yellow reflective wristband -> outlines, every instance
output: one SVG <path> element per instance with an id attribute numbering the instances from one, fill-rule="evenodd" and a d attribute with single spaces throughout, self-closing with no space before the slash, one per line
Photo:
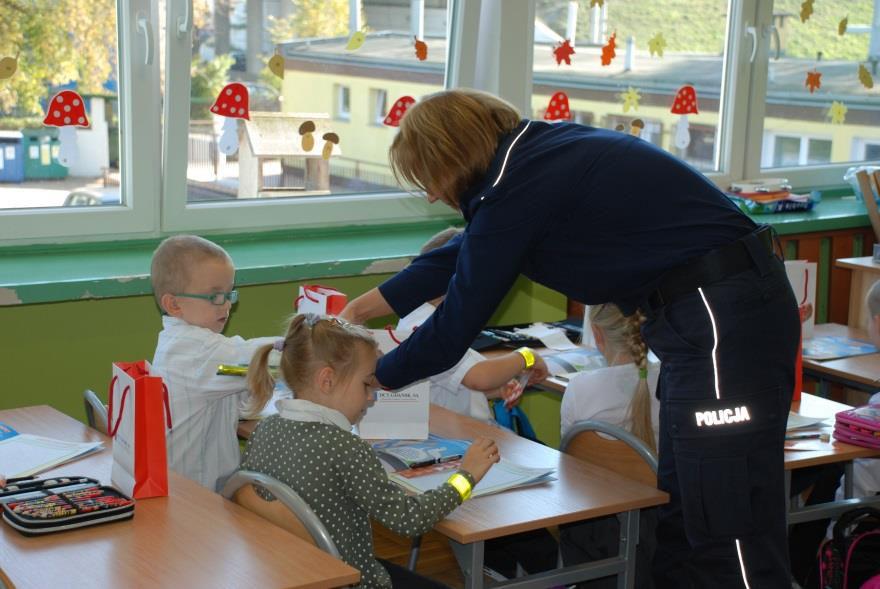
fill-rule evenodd
<path id="1" fill-rule="evenodd" d="M 523 358 L 526 364 L 524 369 L 528 369 L 532 368 L 535 363 L 535 356 L 533 351 L 528 347 L 521 347 L 516 350 Z"/>
<path id="2" fill-rule="evenodd" d="M 459 494 L 462 502 L 463 502 L 470 498 L 472 490 L 471 484 L 465 476 L 460 473 L 453 474 L 447 481 Z"/>

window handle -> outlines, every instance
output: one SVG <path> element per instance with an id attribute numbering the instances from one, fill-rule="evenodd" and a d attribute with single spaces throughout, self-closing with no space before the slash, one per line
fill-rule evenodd
<path id="1" fill-rule="evenodd" d="M 751 51 L 749 62 L 753 64 L 755 59 L 757 48 L 757 31 L 755 26 L 747 26 L 745 29 L 745 34 L 751 37 L 752 42 Z"/>
<path id="2" fill-rule="evenodd" d="M 179 38 L 191 33 L 192 21 L 192 0 L 183 0 L 184 8 L 184 13 L 182 16 L 178 16 L 177 21 L 177 35 Z"/>
<path id="3" fill-rule="evenodd" d="M 144 65 L 152 65 L 153 59 L 153 31 L 151 21 L 147 18 L 143 12 L 138 12 L 136 20 L 138 33 L 139 32 L 144 35 L 144 48 L 145 54 L 144 61 Z"/>
<path id="4" fill-rule="evenodd" d="M 773 39 L 775 42 L 775 53 L 774 60 L 779 60 L 781 52 L 781 45 L 780 34 L 778 28 L 774 25 L 766 25 L 764 28 L 764 35 L 772 34 Z"/>

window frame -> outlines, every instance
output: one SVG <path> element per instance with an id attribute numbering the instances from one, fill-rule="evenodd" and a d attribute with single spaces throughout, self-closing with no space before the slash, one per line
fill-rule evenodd
<path id="1" fill-rule="evenodd" d="M 161 168 L 160 169 L 161 133 L 159 85 L 158 18 L 157 3 L 151 0 L 117 0 L 118 87 L 119 117 L 119 151 L 121 178 L 120 194 L 123 204 L 88 207 L 62 207 L 23 209 L 0 209 L 0 245 L 43 243 L 54 241 L 95 241 L 154 235 L 158 227 Z"/>
<path id="2" fill-rule="evenodd" d="M 334 118 L 338 120 L 349 122 L 351 121 L 351 87 L 343 84 L 335 84 L 336 104 L 336 110 Z"/>

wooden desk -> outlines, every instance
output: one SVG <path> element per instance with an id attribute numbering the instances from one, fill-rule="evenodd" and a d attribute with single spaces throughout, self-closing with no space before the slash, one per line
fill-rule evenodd
<path id="1" fill-rule="evenodd" d="M 138 500 L 132 520 L 53 534 L 42 537 L 25 537 L 4 523 L 0 527 L 0 585 L 15 587 L 278 587 L 317 588 L 338 587 L 358 582 L 359 571 L 190 480 L 169 471 L 170 497 Z M 9 424 L 21 433 L 31 433 L 75 441 L 103 440 L 107 446 L 103 451 L 44 473 L 40 477 L 71 475 L 88 476 L 109 484 L 112 460 L 109 439 L 47 405 L 0 411 L 0 421 Z"/>
<path id="2" fill-rule="evenodd" d="M 435 526 L 435 530 L 447 537 L 464 574 L 466 589 L 483 587 L 483 567 L 484 541 L 527 531 L 614 514 L 621 514 L 621 550 L 619 556 L 596 562 L 561 568 L 535 575 L 535 587 L 561 585 L 614 574 L 623 575 L 625 586 L 632 587 L 639 510 L 668 502 L 668 495 L 655 488 L 633 482 L 614 473 L 520 437 L 508 430 L 461 415 L 431 404 L 430 431 L 443 437 L 471 439 L 480 436 L 495 439 L 502 456 L 525 466 L 556 468 L 555 481 L 473 499 L 463 504 Z M 256 422 L 240 422 L 239 434 L 247 438 L 256 426 Z M 510 582 L 521 583 L 524 579 L 520 578 Z"/>
<path id="3" fill-rule="evenodd" d="M 836 263 L 837 267 L 851 270 L 848 316 L 847 323 L 850 327 L 866 330 L 868 326 L 868 312 L 865 302 L 867 292 L 874 283 L 880 279 L 880 265 L 874 263 L 871 256 L 848 258 L 837 259 Z"/>
<path id="4" fill-rule="evenodd" d="M 784 460 L 786 472 L 786 489 L 790 489 L 791 473 L 794 469 L 833 463 L 844 463 L 844 499 L 801 508 L 790 505 L 788 513 L 789 524 L 835 517 L 852 508 L 867 505 L 880 506 L 880 496 L 852 499 L 853 460 L 859 458 L 873 458 L 880 457 L 880 451 L 847 444 L 832 439 L 829 443 L 815 442 L 816 450 L 786 450 Z M 831 419 L 840 411 L 852 408 L 847 405 L 802 392 L 801 400 L 792 404 L 792 411 L 804 416 Z M 831 434 L 834 426 L 820 425 L 815 427 L 798 429 L 796 433 L 824 433 Z M 786 492 L 786 498 L 791 494 Z"/>
<path id="5" fill-rule="evenodd" d="M 820 361 L 804 358 L 803 363 L 804 374 L 816 378 L 819 382 L 821 396 L 828 396 L 826 392 L 828 382 L 836 382 L 848 387 L 868 392 L 876 392 L 880 387 L 880 353 L 864 355 L 824 361 Z M 832 323 L 816 324 L 814 328 L 814 336 L 843 336 L 870 341 L 866 332 L 861 329 Z"/>

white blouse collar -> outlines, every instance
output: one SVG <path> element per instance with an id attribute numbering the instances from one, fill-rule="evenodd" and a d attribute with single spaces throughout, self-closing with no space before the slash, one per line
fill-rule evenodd
<path id="1" fill-rule="evenodd" d="M 336 426 L 346 431 L 351 431 L 352 425 L 342 413 L 334 409 L 303 399 L 280 399 L 275 403 L 281 417 L 287 419 L 304 422 L 312 422 L 323 423 Z"/>

